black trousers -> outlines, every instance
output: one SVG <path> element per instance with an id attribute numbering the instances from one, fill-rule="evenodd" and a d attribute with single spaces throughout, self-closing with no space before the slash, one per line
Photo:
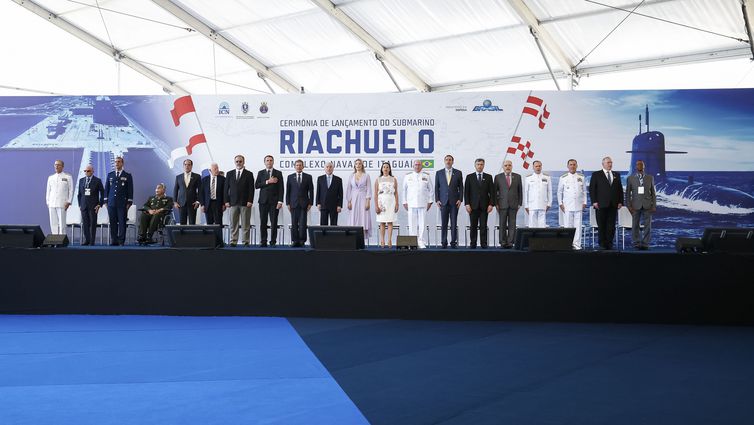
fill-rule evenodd
<path id="1" fill-rule="evenodd" d="M 329 209 L 324 208 L 320 210 L 320 225 L 330 225 L 337 226 L 338 219 L 338 215 L 337 208 Z"/>
<path id="2" fill-rule="evenodd" d="M 298 243 L 302 244 L 306 242 L 307 238 L 307 207 L 295 207 L 292 211 L 291 238 L 293 243 Z"/>
<path id="3" fill-rule="evenodd" d="M 82 225 L 81 226 L 83 238 L 83 243 L 93 245 L 96 240 L 97 214 L 93 206 L 81 210 Z"/>
<path id="4" fill-rule="evenodd" d="M 181 225 L 186 225 L 187 223 L 193 226 L 196 222 L 196 210 L 193 206 L 193 204 L 188 204 L 180 207 L 179 210 L 179 221 Z"/>
<path id="5" fill-rule="evenodd" d="M 480 234 L 480 243 L 482 247 L 488 247 L 488 230 L 487 225 L 488 215 L 487 208 L 484 207 L 480 209 L 473 209 L 470 213 L 470 246 L 476 246 L 477 242 L 477 230 Z"/>
<path id="6" fill-rule="evenodd" d="M 443 246 L 447 246 L 447 241 L 448 221 L 450 221 L 451 231 L 451 245 L 457 245 L 458 239 L 457 219 L 458 211 L 458 206 L 454 202 L 441 206 L 441 242 Z"/>
<path id="7" fill-rule="evenodd" d="M 617 207 L 602 207 L 596 210 L 596 220 L 598 228 L 599 244 L 601 247 L 607 249 L 612 248 L 615 234 L 617 210 Z"/>
<path id="8" fill-rule="evenodd" d="M 205 207 L 205 213 L 206 223 L 209 225 L 213 224 L 217 224 L 222 226 L 222 215 L 223 217 L 222 205 L 216 200 L 210 200 L 209 202 Z"/>
<path id="9" fill-rule="evenodd" d="M 259 203 L 260 221 L 260 243 L 266 243 L 268 239 L 268 218 L 269 220 L 269 225 L 272 229 L 270 240 L 271 243 L 276 243 L 276 240 L 278 232 L 278 219 L 279 209 L 276 208 L 277 202 L 273 203 Z"/>

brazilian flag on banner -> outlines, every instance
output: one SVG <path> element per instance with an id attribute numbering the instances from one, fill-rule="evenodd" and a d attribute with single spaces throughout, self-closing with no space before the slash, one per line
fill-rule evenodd
<path id="1" fill-rule="evenodd" d="M 421 159 L 422 167 L 425 168 L 434 168 L 434 160 L 432 159 Z"/>

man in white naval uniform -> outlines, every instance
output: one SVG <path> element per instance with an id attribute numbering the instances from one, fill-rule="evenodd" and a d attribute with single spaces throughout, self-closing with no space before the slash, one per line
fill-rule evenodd
<path id="1" fill-rule="evenodd" d="M 46 203 L 49 209 L 51 234 L 66 234 L 66 211 L 71 204 L 74 190 L 74 185 L 71 175 L 63 172 L 64 164 L 62 160 L 56 160 L 54 164 L 55 174 L 48 177 L 46 191 Z"/>
<path id="2" fill-rule="evenodd" d="M 586 180 L 583 174 L 577 173 L 577 161 L 574 159 L 569 159 L 567 163 L 568 172 L 562 175 L 559 180 L 557 192 L 558 203 L 563 216 L 562 226 L 568 228 L 574 228 L 576 229 L 573 241 L 573 248 L 577 250 L 581 249 L 582 224 L 583 218 L 583 211 L 586 207 Z"/>
<path id="3" fill-rule="evenodd" d="M 546 212 L 552 204 L 552 194 L 551 178 L 547 175 L 542 173 L 542 162 L 537 160 L 533 162 L 534 173 L 526 177 L 524 184 L 524 200 L 523 205 L 529 218 L 528 227 L 539 228 L 547 227 L 545 218 Z"/>
<path id="4" fill-rule="evenodd" d="M 404 177 L 402 189 L 404 202 L 403 205 L 408 212 L 408 225 L 409 229 L 408 234 L 412 236 L 417 236 L 419 248 L 426 248 L 423 238 L 425 226 L 425 219 L 426 211 L 430 209 L 434 200 L 433 186 L 429 174 L 422 171 L 422 164 L 420 160 L 413 160 L 413 172 L 409 173 Z"/>

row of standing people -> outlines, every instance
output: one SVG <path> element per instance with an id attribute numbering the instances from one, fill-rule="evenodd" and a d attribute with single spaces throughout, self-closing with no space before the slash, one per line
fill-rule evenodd
<path id="1" fill-rule="evenodd" d="M 268 155 L 264 158 L 265 168 L 259 171 L 256 179 L 245 167 L 245 157 L 238 155 L 233 159 L 236 167 L 225 175 L 212 163 L 209 175 L 204 177 L 192 172 L 193 162 L 188 159 L 184 161 L 184 172 L 176 177 L 172 198 L 165 196 L 165 187 L 161 184 L 143 206 L 139 234 L 140 242 L 150 239 L 162 216 L 178 208 L 180 224 L 195 224 L 196 208 L 201 208 L 208 224 L 222 224 L 222 213 L 229 208 L 232 247 L 238 244 L 239 236 L 244 246 L 249 244 L 250 215 L 256 188 L 259 192 L 261 246 L 267 246 L 268 228 L 272 228 L 269 246 L 276 246 L 278 216 L 284 200 L 292 215 L 291 238 L 294 246 L 301 246 L 306 242 L 307 214 L 313 204 L 320 209 L 320 225 L 337 225 L 344 198 L 342 179 L 333 174 L 333 163 L 326 164 L 325 173 L 317 178 L 316 197 L 311 175 L 303 172 L 303 160 L 295 161 L 295 173 L 289 175 L 284 189 L 282 172 L 273 168 L 274 158 Z M 443 169 L 437 171 L 434 186 L 429 174 L 422 171 L 422 161 L 413 161 L 413 171 L 405 176 L 400 191 L 408 214 L 409 234 L 416 235 L 420 246 L 424 247 L 423 234 L 425 213 L 436 200 L 441 214 L 441 239 L 443 248 L 448 246 L 447 232 L 451 232 L 450 247 L 457 247 L 457 214 L 463 202 L 470 217 L 471 248 L 476 248 L 478 238 L 482 249 L 487 247 L 487 217 L 494 207 L 498 209 L 501 248 L 511 248 L 514 242 L 517 210 L 523 205 L 529 217 L 529 227 L 546 227 L 545 215 L 552 202 L 551 178 L 543 173 L 540 160 L 533 163 L 534 172 L 524 179 L 512 170 L 512 161 L 504 161 L 502 172 L 493 177 L 484 172 L 485 159 L 475 160 L 475 171 L 464 178 L 460 170 L 453 168 L 454 158 L 446 154 Z M 114 170 L 107 175 L 105 186 L 93 173 L 93 167 L 89 164 L 79 182 L 78 200 L 82 213 L 83 245 L 94 244 L 97 210 L 107 203 L 112 245 L 122 245 L 125 241 L 126 214 L 133 201 L 133 177 L 123 170 L 123 158 L 116 157 Z M 373 196 L 376 219 L 380 226 L 380 246 L 390 246 L 399 207 L 399 188 L 389 163 L 384 163 L 373 187 L 361 160 L 357 160 L 346 186 L 345 197 L 350 214 L 347 225 L 363 227 L 367 237 L 371 235 L 372 221 L 369 212 Z M 619 173 L 612 171 L 612 159 L 605 157 L 602 171 L 593 172 L 589 190 L 596 213 L 602 249 L 612 249 L 616 212 L 623 204 L 623 190 Z M 642 250 L 648 248 L 651 214 L 657 209 L 652 177 L 643 174 L 643 161 L 638 161 L 636 176 L 628 176 L 627 202 L 634 217 L 634 245 Z M 575 160 L 568 160 L 569 171 L 560 178 L 557 193 L 558 204 L 563 214 L 565 227 L 575 227 L 574 248 L 580 249 L 582 214 L 586 204 L 585 176 L 576 172 L 578 164 Z M 70 175 L 63 173 L 63 161 L 55 161 L 56 173 L 48 178 L 47 199 L 53 233 L 65 233 L 65 213 L 74 192 Z M 644 234 L 637 233 L 642 215 L 644 220 Z"/>

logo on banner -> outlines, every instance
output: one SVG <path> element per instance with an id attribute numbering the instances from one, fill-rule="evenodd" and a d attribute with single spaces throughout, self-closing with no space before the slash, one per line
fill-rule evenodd
<path id="1" fill-rule="evenodd" d="M 269 109 L 268 110 L 267 102 L 261 102 L 261 104 L 259 108 L 259 110 L 262 114 L 266 114 L 267 113 Z"/>
<path id="2" fill-rule="evenodd" d="M 218 115 L 230 115 L 230 107 L 228 103 L 226 102 L 222 102 L 219 104 L 218 111 Z"/>
<path id="3" fill-rule="evenodd" d="M 249 110 L 249 107 L 248 102 L 243 101 L 241 107 L 243 114 L 247 114 Z"/>
<path id="4" fill-rule="evenodd" d="M 472 111 L 503 111 L 503 109 L 495 105 L 493 105 L 491 100 L 487 99 L 486 98 L 481 106 L 475 106 Z"/>
<path id="5" fill-rule="evenodd" d="M 434 160 L 426 159 L 422 159 L 420 160 L 423 168 L 434 168 Z"/>

